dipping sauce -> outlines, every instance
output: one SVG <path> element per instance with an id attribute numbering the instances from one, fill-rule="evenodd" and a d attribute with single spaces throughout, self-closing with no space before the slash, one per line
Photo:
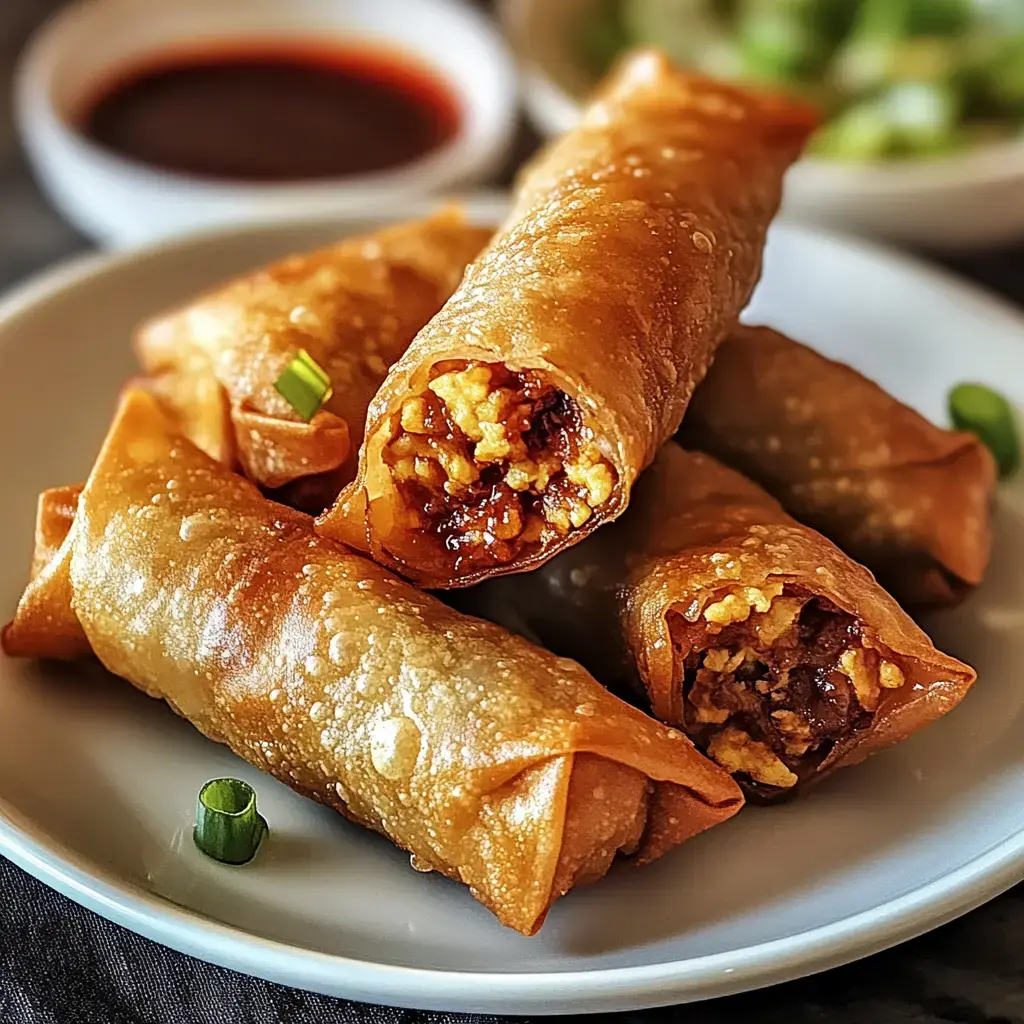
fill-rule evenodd
<path id="1" fill-rule="evenodd" d="M 127 158 L 166 170 L 208 178 L 261 182 L 281 182 L 343 177 L 396 168 L 423 156 L 450 140 L 458 130 L 460 113 L 456 99 L 435 75 L 401 55 L 383 51 L 264 46 L 172 54 L 124 75 L 88 104 L 78 121 L 89 139 Z"/>

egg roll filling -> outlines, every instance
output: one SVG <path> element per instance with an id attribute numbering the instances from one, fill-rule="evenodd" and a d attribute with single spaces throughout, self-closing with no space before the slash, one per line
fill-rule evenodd
<path id="1" fill-rule="evenodd" d="M 708 604 L 670 615 L 670 634 L 683 662 L 684 729 L 693 741 L 752 794 L 770 799 L 783 793 L 814 772 L 836 744 L 870 726 L 884 690 L 900 688 L 906 680 L 901 668 L 864 643 L 859 620 L 824 599 L 794 586 L 768 582 L 763 588 L 741 587 L 715 595 Z"/>
<path id="2" fill-rule="evenodd" d="M 447 361 L 434 365 L 427 390 L 403 402 L 384 455 L 398 494 L 403 523 L 434 542 L 437 560 L 456 569 L 507 563 L 541 549 L 584 525 L 611 498 L 617 479 L 614 468 L 602 455 L 574 400 L 532 371 L 513 372 L 501 364 Z"/>

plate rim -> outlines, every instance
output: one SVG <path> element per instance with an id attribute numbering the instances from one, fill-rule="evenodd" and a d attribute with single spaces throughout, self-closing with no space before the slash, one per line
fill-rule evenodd
<path id="1" fill-rule="evenodd" d="M 1024 832 L 1018 833 L 952 872 L 884 904 L 790 936 L 731 951 L 653 964 L 561 972 L 464 972 L 400 966 L 315 951 L 261 937 L 177 905 L 129 881 L 109 881 L 105 872 L 83 868 L 77 855 L 56 843 L 49 849 L 10 821 L 5 802 L 0 801 L 0 853 L 37 879 L 108 920 L 177 951 L 220 966 L 296 988 L 349 999 L 417 1009 L 475 1013 L 551 1014 L 635 1010 L 731 995 L 808 976 L 887 949 L 943 925 L 1004 892 L 1024 878 Z"/>
<path id="2" fill-rule="evenodd" d="M 172 949 L 227 968 L 314 992 L 395 1006 L 466 1012 L 551 1014 L 631 1010 L 729 995 L 809 975 L 883 950 L 953 920 L 1024 879 L 1024 831 L 1019 831 L 957 868 L 886 903 L 795 934 L 734 950 L 649 964 L 570 971 L 482 972 L 404 966 L 322 952 L 262 937 L 178 905 L 79 856 L 21 818 L 0 797 L 0 853 L 45 884 L 105 918 Z M 0 346 L 4 325 L 63 292 L 142 260 L 151 260 L 214 240 L 279 230 L 321 227 L 335 218 L 321 216 L 277 216 L 237 226 L 223 226 L 122 250 L 79 254 L 27 279 L 0 298 Z M 941 267 L 872 241 L 782 221 L 772 229 L 801 243 L 837 246 L 925 281 L 1024 334 L 1024 314 L 1007 301 Z M 337 224 L 418 217 L 439 204 L 427 198 L 356 216 L 337 214 Z M 471 207 L 483 216 L 501 217 L 506 198 L 492 193 Z"/>

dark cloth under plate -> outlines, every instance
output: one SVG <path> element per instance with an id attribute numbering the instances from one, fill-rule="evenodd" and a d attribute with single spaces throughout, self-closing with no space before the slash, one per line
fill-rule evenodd
<path id="1" fill-rule="evenodd" d="M 0 859 L 0 1021 L 4 1024 L 489 1024 L 510 1018 L 420 1012 L 369 1006 L 293 990 L 215 967 L 158 946 L 87 911 Z M 677 1020 L 692 1024 L 1013 1024 L 1024 1021 L 1024 887 L 1020 887 L 938 932 L 847 967 L 765 991 L 685 1007 L 561 1020 L 606 1020 L 629 1024 L 664 1024 Z"/>

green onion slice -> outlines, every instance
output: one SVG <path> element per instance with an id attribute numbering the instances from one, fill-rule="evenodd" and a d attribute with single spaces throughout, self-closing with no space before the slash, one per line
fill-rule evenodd
<path id="1" fill-rule="evenodd" d="M 1016 469 L 1020 462 L 1021 454 L 1013 410 L 1004 397 L 986 386 L 972 383 L 964 383 L 952 388 L 948 400 L 950 416 L 955 427 L 975 434 L 992 452 L 998 465 L 1000 476 L 1004 477 Z"/>
<path id="2" fill-rule="evenodd" d="M 197 804 L 197 817 L 194 833 L 195 844 L 204 853 L 219 862 L 238 865 L 246 863 L 254 857 L 264 837 L 269 831 L 266 821 L 256 810 L 256 793 L 246 782 L 232 778 L 219 778 L 207 782 L 200 791 Z"/>
<path id="3" fill-rule="evenodd" d="M 321 407 L 332 395 L 331 381 L 328 375 L 305 350 L 300 349 L 297 355 L 275 382 L 275 389 L 284 397 L 303 420 L 309 422 Z"/>

